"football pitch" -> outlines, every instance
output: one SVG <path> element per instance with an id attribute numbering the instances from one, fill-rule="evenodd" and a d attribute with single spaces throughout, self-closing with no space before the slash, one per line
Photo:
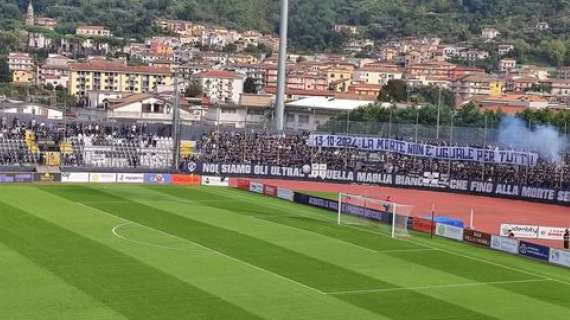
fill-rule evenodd
<path id="1" fill-rule="evenodd" d="M 184 187 L 136 185 L 0 185 L 0 320 L 59 319 L 343 319 L 387 319 L 402 320 L 425 319 L 570 319 L 570 271 L 565 269 L 461 243 L 414 234 L 409 239 L 397 240 L 389 237 L 389 227 L 377 224 L 336 226 L 334 213 L 228 188 Z"/>

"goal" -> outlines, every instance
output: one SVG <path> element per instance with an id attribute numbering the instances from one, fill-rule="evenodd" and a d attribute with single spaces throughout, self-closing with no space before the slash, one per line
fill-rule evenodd
<path id="1" fill-rule="evenodd" d="M 338 198 L 338 207 L 337 224 L 355 224 L 359 225 L 384 223 L 390 226 L 389 231 L 393 238 L 409 236 L 408 229 L 408 222 L 413 210 L 412 206 L 401 204 L 391 201 L 376 199 L 364 196 L 343 193 L 339 193 Z"/>

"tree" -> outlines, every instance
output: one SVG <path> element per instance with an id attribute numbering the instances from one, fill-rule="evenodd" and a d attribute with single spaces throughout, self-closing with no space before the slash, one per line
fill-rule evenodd
<path id="1" fill-rule="evenodd" d="M 1 58 L 0 59 L 0 83 L 8 83 L 12 81 L 12 77 L 7 61 L 5 57 Z"/>
<path id="2" fill-rule="evenodd" d="M 408 96 L 407 89 L 407 85 L 405 81 L 401 80 L 389 80 L 387 84 L 383 86 L 379 95 L 378 100 L 384 102 L 402 102 L 406 101 Z"/>
<path id="3" fill-rule="evenodd" d="M 550 63 L 556 66 L 561 66 L 563 63 L 566 56 L 567 50 L 566 45 L 562 41 L 558 40 L 552 40 L 546 41 L 541 42 L 542 51 L 548 59 Z"/>
<path id="4" fill-rule="evenodd" d="M 227 44 L 223 49 L 224 52 L 229 53 L 233 53 L 237 52 L 237 45 L 233 43 L 229 43 L 231 44 Z"/>
<path id="5" fill-rule="evenodd" d="M 196 82 L 192 82 L 187 88 L 185 91 L 185 96 L 194 98 L 203 96 L 203 89 L 200 83 Z"/>
<path id="6" fill-rule="evenodd" d="M 244 88 L 243 89 L 244 93 L 252 94 L 256 94 L 257 92 L 257 87 L 253 78 L 249 77 L 245 80 L 244 84 Z"/>

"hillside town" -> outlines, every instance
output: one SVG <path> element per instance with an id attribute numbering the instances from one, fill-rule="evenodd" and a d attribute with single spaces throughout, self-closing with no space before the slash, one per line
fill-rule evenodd
<path id="1" fill-rule="evenodd" d="M 188 21 L 160 19 L 153 22 L 163 35 L 146 38 L 142 43 L 117 37 L 103 25 L 78 25 L 74 37 L 52 38 L 49 33 L 57 26 L 57 20 L 36 15 L 31 0 L 24 17 L 27 30 L 26 50 L 8 53 L 9 77 L 14 86 L 39 88 L 47 92 L 65 92 L 65 109 L 72 107 L 95 110 L 110 119 L 161 121 L 172 121 L 174 97 L 180 98 L 181 119 L 189 123 L 204 121 L 232 127 L 263 126 L 271 121 L 277 86 L 279 38 L 273 34 L 263 34 L 254 30 L 240 31 Z M 350 39 L 340 53 L 288 53 L 286 96 L 286 128 L 314 130 L 336 115 L 376 102 L 384 86 L 394 80 L 404 81 L 408 88 L 431 86 L 452 91 L 455 97 L 455 109 L 472 102 L 481 109 L 516 114 L 527 109 L 538 110 L 547 109 L 562 110 L 570 108 L 570 67 L 555 68 L 544 66 L 519 64 L 512 54 L 514 46 L 501 40 L 501 32 L 491 27 L 483 27 L 479 40 L 495 51 L 487 51 L 460 43 L 445 43 L 437 36 L 407 37 L 381 42 L 362 37 L 357 26 L 335 24 L 334 31 Z M 30 113 L 60 120 L 67 115 L 59 104 L 34 102 L 28 97 L 1 97 L 0 107 L 4 113 Z M 499 57 L 496 70 L 489 71 L 468 63 L 487 59 L 491 56 Z M 548 22 L 539 22 L 534 32 L 549 32 Z M 401 103 L 387 103 L 383 105 L 402 107 L 409 105 L 410 101 Z M 46 56 L 38 60 L 38 52 Z"/>

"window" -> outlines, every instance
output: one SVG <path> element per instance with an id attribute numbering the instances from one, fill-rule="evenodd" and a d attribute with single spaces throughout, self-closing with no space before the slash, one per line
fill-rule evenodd
<path id="1" fill-rule="evenodd" d="M 142 104 L 142 112 L 145 113 L 150 113 L 151 111 L 151 104 Z"/>
<path id="2" fill-rule="evenodd" d="M 309 122 L 309 116 L 307 115 L 299 115 L 299 123 L 304 124 L 308 124 Z"/>
<path id="3" fill-rule="evenodd" d="M 289 122 L 295 122 L 295 115 L 293 114 L 287 114 L 286 117 L 286 121 Z"/>
<path id="4" fill-rule="evenodd" d="M 237 110 L 235 109 L 229 109 L 225 108 L 227 109 L 222 109 L 222 113 L 225 114 L 236 114 L 237 112 Z"/>

